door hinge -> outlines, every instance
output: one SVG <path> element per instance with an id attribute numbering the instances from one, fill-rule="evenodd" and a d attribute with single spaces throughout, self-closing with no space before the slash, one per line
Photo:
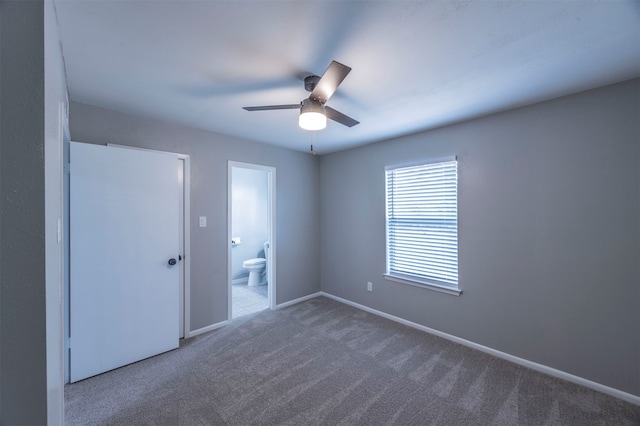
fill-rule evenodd
<path id="1" fill-rule="evenodd" d="M 70 349 L 71 347 L 71 337 L 69 337 L 65 339 L 65 349 Z"/>
<path id="2" fill-rule="evenodd" d="M 70 171 L 71 167 L 71 164 L 69 163 L 65 163 L 63 169 L 64 169 L 64 173 L 69 174 L 70 174 L 71 170 Z"/>

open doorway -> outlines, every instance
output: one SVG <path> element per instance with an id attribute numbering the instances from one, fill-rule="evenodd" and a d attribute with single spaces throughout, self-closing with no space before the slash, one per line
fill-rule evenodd
<path id="1" fill-rule="evenodd" d="M 229 161 L 229 182 L 228 194 L 229 216 L 228 230 L 229 238 L 229 263 L 228 267 L 229 287 L 229 320 L 270 308 L 274 309 L 275 302 L 275 168 L 267 166 Z"/>

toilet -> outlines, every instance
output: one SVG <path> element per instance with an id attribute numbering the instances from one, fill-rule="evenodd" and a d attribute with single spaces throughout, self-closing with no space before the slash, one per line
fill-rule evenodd
<path id="1" fill-rule="evenodd" d="M 249 271 L 248 286 L 255 286 L 266 283 L 266 279 L 262 282 L 262 273 L 266 268 L 267 258 L 253 258 L 244 261 L 242 265 L 243 268 Z M 268 257 L 269 242 L 265 242 L 264 247 L 265 257 L 269 258 Z"/>

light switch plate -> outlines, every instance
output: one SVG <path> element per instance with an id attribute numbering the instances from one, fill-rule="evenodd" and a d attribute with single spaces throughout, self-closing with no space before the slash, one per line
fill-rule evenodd
<path id="1" fill-rule="evenodd" d="M 207 217 L 205 216 L 200 216 L 199 219 L 199 226 L 202 227 L 206 227 L 207 225 Z"/>

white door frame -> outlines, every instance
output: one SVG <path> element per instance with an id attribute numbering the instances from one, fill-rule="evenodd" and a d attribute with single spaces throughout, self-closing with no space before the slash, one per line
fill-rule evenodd
<path id="1" fill-rule="evenodd" d="M 274 310 L 276 307 L 276 263 L 277 246 L 276 241 L 276 168 L 269 166 L 228 160 L 228 189 L 227 193 L 228 197 L 228 222 L 227 226 L 228 234 L 227 242 L 228 252 L 227 258 L 228 262 L 228 271 L 227 275 L 228 281 L 228 321 L 232 321 L 232 247 L 231 243 L 232 237 L 232 186 L 233 182 L 232 173 L 233 168 L 240 168 L 258 170 L 267 172 L 268 186 L 268 227 L 269 255 L 267 267 L 268 297 L 269 309 Z"/>
<path id="2" fill-rule="evenodd" d="M 179 338 L 187 338 L 191 337 L 190 322 L 190 262 L 191 257 L 190 246 L 190 156 L 186 154 L 135 147 L 108 143 L 107 146 L 130 149 L 157 152 L 175 155 L 181 162 L 182 176 L 178 177 L 182 180 L 182 191 L 183 208 L 180 215 L 182 223 L 179 236 L 181 246 L 183 259 L 179 264 L 181 268 L 180 279 L 180 322 L 181 322 Z"/>

